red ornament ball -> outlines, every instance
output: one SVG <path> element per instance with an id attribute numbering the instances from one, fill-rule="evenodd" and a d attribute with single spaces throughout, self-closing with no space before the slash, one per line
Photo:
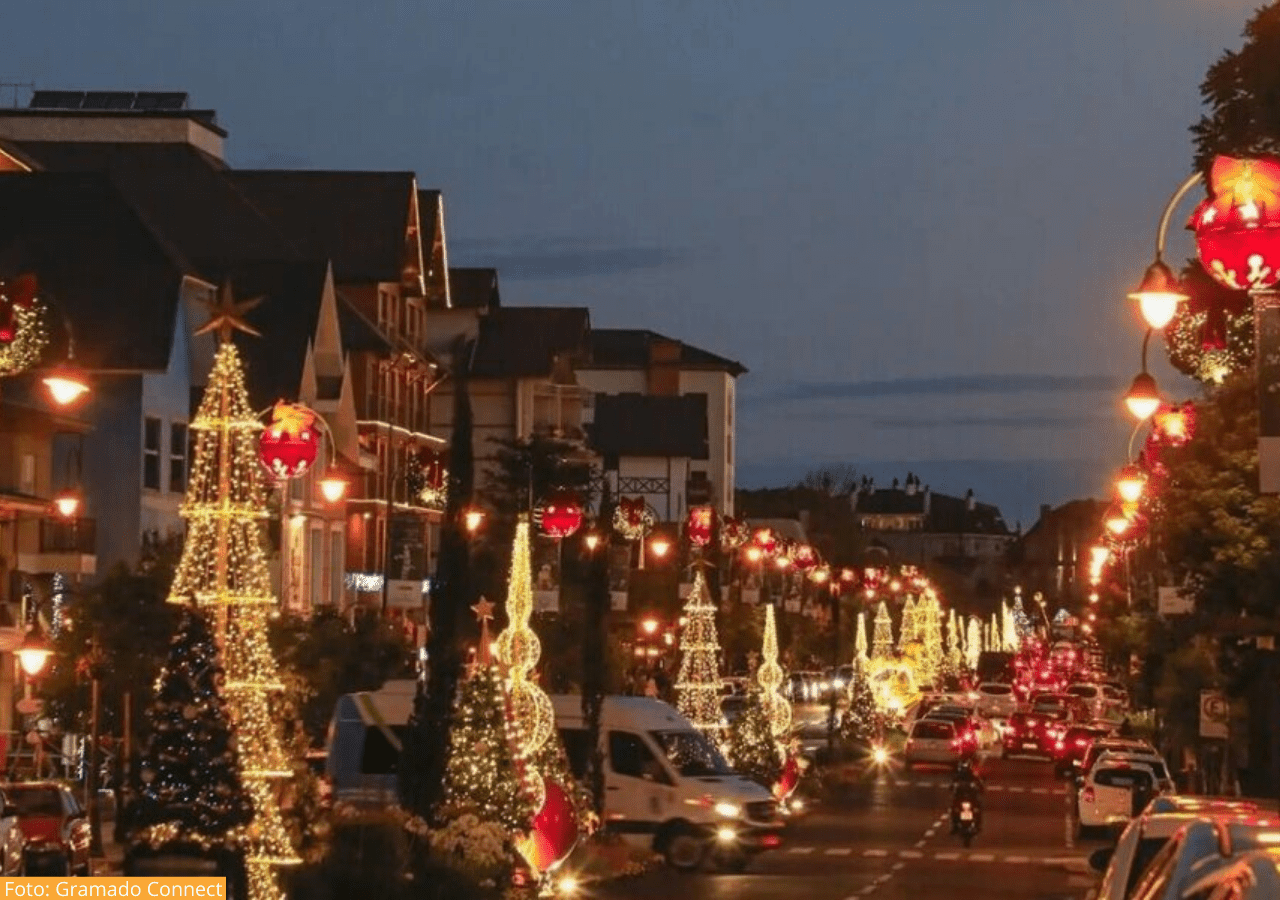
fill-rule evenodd
<path id="1" fill-rule="evenodd" d="M 579 837 L 579 828 L 576 811 L 568 795 L 560 785 L 544 778 L 545 799 L 541 809 L 533 820 L 530 835 L 521 850 L 530 866 L 539 872 L 546 872 L 564 860 L 572 851 Z"/>
<path id="2" fill-rule="evenodd" d="M 1193 213 L 1188 226 L 1195 234 L 1198 254 L 1205 271 L 1221 284 L 1235 290 L 1265 290 L 1280 281 L 1280 160 L 1269 158 L 1237 159 L 1220 155 L 1213 161 L 1209 175 L 1210 196 Z"/>
<path id="3" fill-rule="evenodd" d="M 259 459 L 264 468 L 278 479 L 285 480 L 299 477 L 308 471 L 317 458 L 320 436 L 316 425 L 317 415 L 304 405 L 277 402 L 272 412 L 272 421 L 266 426 L 259 440 Z"/>
<path id="4" fill-rule="evenodd" d="M 691 544 L 697 547 L 703 547 L 710 543 L 713 523 L 713 509 L 708 506 L 692 507 L 689 511 L 686 531 Z"/>
<path id="5" fill-rule="evenodd" d="M 539 512 L 540 526 L 544 534 L 552 538 L 561 539 L 569 537 L 578 531 L 582 524 L 584 516 L 583 506 L 578 496 L 573 491 L 560 491 L 547 498 L 541 506 Z"/>

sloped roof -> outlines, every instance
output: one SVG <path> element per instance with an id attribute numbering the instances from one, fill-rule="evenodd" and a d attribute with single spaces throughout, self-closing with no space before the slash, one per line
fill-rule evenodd
<path id="1" fill-rule="evenodd" d="M 150 226 L 179 250 L 211 282 L 221 281 L 238 263 L 305 259 L 302 245 L 259 211 L 229 179 L 225 164 L 191 146 L 177 143 L 41 142 L 10 142 L 45 172 L 104 172 Z"/>
<path id="2" fill-rule="evenodd" d="M 620 368 L 629 369 L 646 368 L 650 359 L 650 344 L 656 341 L 677 343 L 681 345 L 680 364 L 682 368 L 723 370 L 736 377 L 748 371 L 741 363 L 646 329 L 619 329 L 593 328 L 590 337 L 590 366 L 594 368 Z"/>
<path id="3" fill-rule="evenodd" d="M 450 296 L 453 308 L 495 309 L 500 307 L 500 299 L 497 269 L 491 268 L 450 267 L 449 272 Z"/>
<path id="4" fill-rule="evenodd" d="M 439 210 L 441 199 L 441 191 L 437 189 L 421 189 L 417 191 L 418 199 L 419 223 L 421 244 L 424 253 L 424 257 L 428 256 L 438 236 L 437 231 L 437 214 Z"/>
<path id="5" fill-rule="evenodd" d="M 262 337 L 237 337 L 237 343 L 246 362 L 246 385 L 253 405 L 260 408 L 281 399 L 297 400 L 307 349 L 316 332 L 327 267 L 325 263 L 262 263 L 241 265 L 228 274 L 237 298 L 263 297 L 263 301 L 245 314 L 246 322 L 262 333 Z"/>
<path id="6" fill-rule="evenodd" d="M 629 394 L 596 395 L 594 421 L 589 429 L 591 447 L 606 457 L 686 457 L 703 461 L 709 457 L 707 397 L 700 394 L 676 396 Z"/>
<path id="7" fill-rule="evenodd" d="M 103 371 L 163 371 L 168 368 L 182 281 L 193 270 L 181 254 L 147 227 L 110 179 L 101 174 L 37 173 L 0 176 L 0 266 L 5 276 L 35 270 L 41 291 L 57 311 L 50 314 L 51 347 L 46 351 L 46 359 L 66 353 L 59 313 L 66 314 L 76 338 L 76 359 L 88 369 Z"/>
<path id="8" fill-rule="evenodd" d="M 972 510 L 967 509 L 967 499 L 930 492 L 927 514 L 925 510 L 925 489 L 917 488 L 913 495 L 900 488 L 883 488 L 872 491 L 862 491 L 857 496 L 856 514 L 883 515 L 925 515 L 925 531 L 933 533 L 962 533 L 1011 534 L 998 508 L 990 504 L 975 502 Z"/>
<path id="9" fill-rule="evenodd" d="M 588 309 L 578 307 L 501 307 L 481 317 L 478 336 L 472 359 L 471 374 L 476 377 L 535 377 L 550 375 L 557 356 L 578 355 L 585 352 L 590 326 Z"/>
<path id="10" fill-rule="evenodd" d="M 411 197 L 416 182 L 412 172 L 233 170 L 226 175 L 253 205 L 285 234 L 302 245 L 311 255 L 332 259 L 338 282 L 401 282 Z"/>

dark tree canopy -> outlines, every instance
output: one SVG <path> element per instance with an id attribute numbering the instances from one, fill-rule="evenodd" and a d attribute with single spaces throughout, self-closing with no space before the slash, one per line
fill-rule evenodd
<path id="1" fill-rule="evenodd" d="M 1195 139 L 1196 167 L 1206 172 L 1215 155 L 1247 156 L 1263 153 L 1280 154 L 1280 44 L 1280 3 L 1271 3 L 1257 11 L 1249 21 L 1244 32 L 1245 42 L 1239 50 L 1228 51 L 1210 67 L 1200 91 L 1208 111 L 1192 129 Z"/>

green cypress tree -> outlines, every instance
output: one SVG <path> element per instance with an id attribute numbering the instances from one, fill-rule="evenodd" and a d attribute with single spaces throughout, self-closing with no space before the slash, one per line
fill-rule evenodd
<path id="1" fill-rule="evenodd" d="M 777 782 L 781 774 L 784 762 L 781 749 L 771 733 L 771 723 L 762 695 L 758 690 L 751 690 L 741 713 L 729 728 L 728 755 L 735 771 L 747 778 L 770 789 Z"/>

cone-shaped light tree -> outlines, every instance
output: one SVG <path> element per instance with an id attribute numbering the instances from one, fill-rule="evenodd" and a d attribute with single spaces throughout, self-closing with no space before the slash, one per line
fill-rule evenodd
<path id="1" fill-rule="evenodd" d="M 893 639 L 891 618 L 885 601 L 881 601 L 879 605 L 874 623 L 874 630 L 871 657 L 877 660 L 886 659 L 893 655 Z"/>
<path id="2" fill-rule="evenodd" d="M 968 623 L 968 636 L 966 644 L 966 665 L 972 670 L 977 668 L 981 652 L 984 648 L 981 621 L 975 616 L 970 616 Z"/>
<path id="3" fill-rule="evenodd" d="M 720 736 L 721 720 L 719 705 L 721 686 L 719 667 L 720 646 L 718 640 L 715 621 L 716 607 L 711 601 L 703 569 L 699 566 L 684 610 L 685 622 L 680 641 L 682 659 L 676 684 L 678 709 L 697 728 L 714 741 Z"/>
<path id="4" fill-rule="evenodd" d="M 774 736 L 769 703 L 762 687 L 755 686 L 750 691 L 741 713 L 730 726 L 728 734 L 728 755 L 735 771 L 767 788 L 771 788 L 779 780 L 784 762 L 779 743 Z"/>
<path id="5" fill-rule="evenodd" d="M 944 650 L 941 631 L 941 609 L 937 598 L 931 593 L 926 593 L 917 608 L 918 629 L 922 646 L 921 657 L 921 670 L 918 674 L 918 683 L 925 684 L 933 682 L 940 674 L 944 659 Z"/>
<path id="6" fill-rule="evenodd" d="M 223 674 L 213 630 L 202 612 L 189 608 L 171 641 L 169 654 L 157 680 L 155 699 L 146 714 L 150 734 L 140 756 L 142 786 L 132 816 L 131 848 L 137 851 L 195 853 L 221 859 L 238 877 L 239 855 L 254 810 L 242 783 L 230 713 L 220 689 Z"/>
<path id="7" fill-rule="evenodd" d="M 191 429 L 195 437 L 190 479 L 181 512 L 187 523 L 187 536 L 170 595 L 171 602 L 188 603 L 192 598 L 213 617 L 226 675 L 224 688 L 235 729 L 242 780 L 253 804 L 254 818 L 247 830 L 245 861 L 250 900 L 277 900 L 282 897 L 275 869 L 300 863 L 281 818 L 276 785 L 293 774 L 270 703 L 283 687 L 267 638 L 269 617 L 277 606 L 264 553 L 262 526 L 267 514 L 257 448 L 261 426 L 249 404 L 241 360 L 229 335 L 238 311 L 227 290 L 213 321 L 223 331 L 208 385 Z"/>
<path id="8" fill-rule="evenodd" d="M 848 690 L 848 708 L 841 726 L 846 738 L 861 743 L 870 742 L 877 732 L 877 708 L 874 693 L 871 685 L 869 668 L 864 660 L 855 659 L 854 670 Z"/>
<path id="9" fill-rule="evenodd" d="M 869 657 L 867 633 L 865 612 L 859 612 L 856 621 L 855 654 L 855 663 L 860 662 L 866 662 Z"/>
<path id="10" fill-rule="evenodd" d="M 898 645 L 898 652 L 905 652 L 907 645 L 918 640 L 919 629 L 917 604 L 912 596 L 908 595 L 903 606 Z"/>

